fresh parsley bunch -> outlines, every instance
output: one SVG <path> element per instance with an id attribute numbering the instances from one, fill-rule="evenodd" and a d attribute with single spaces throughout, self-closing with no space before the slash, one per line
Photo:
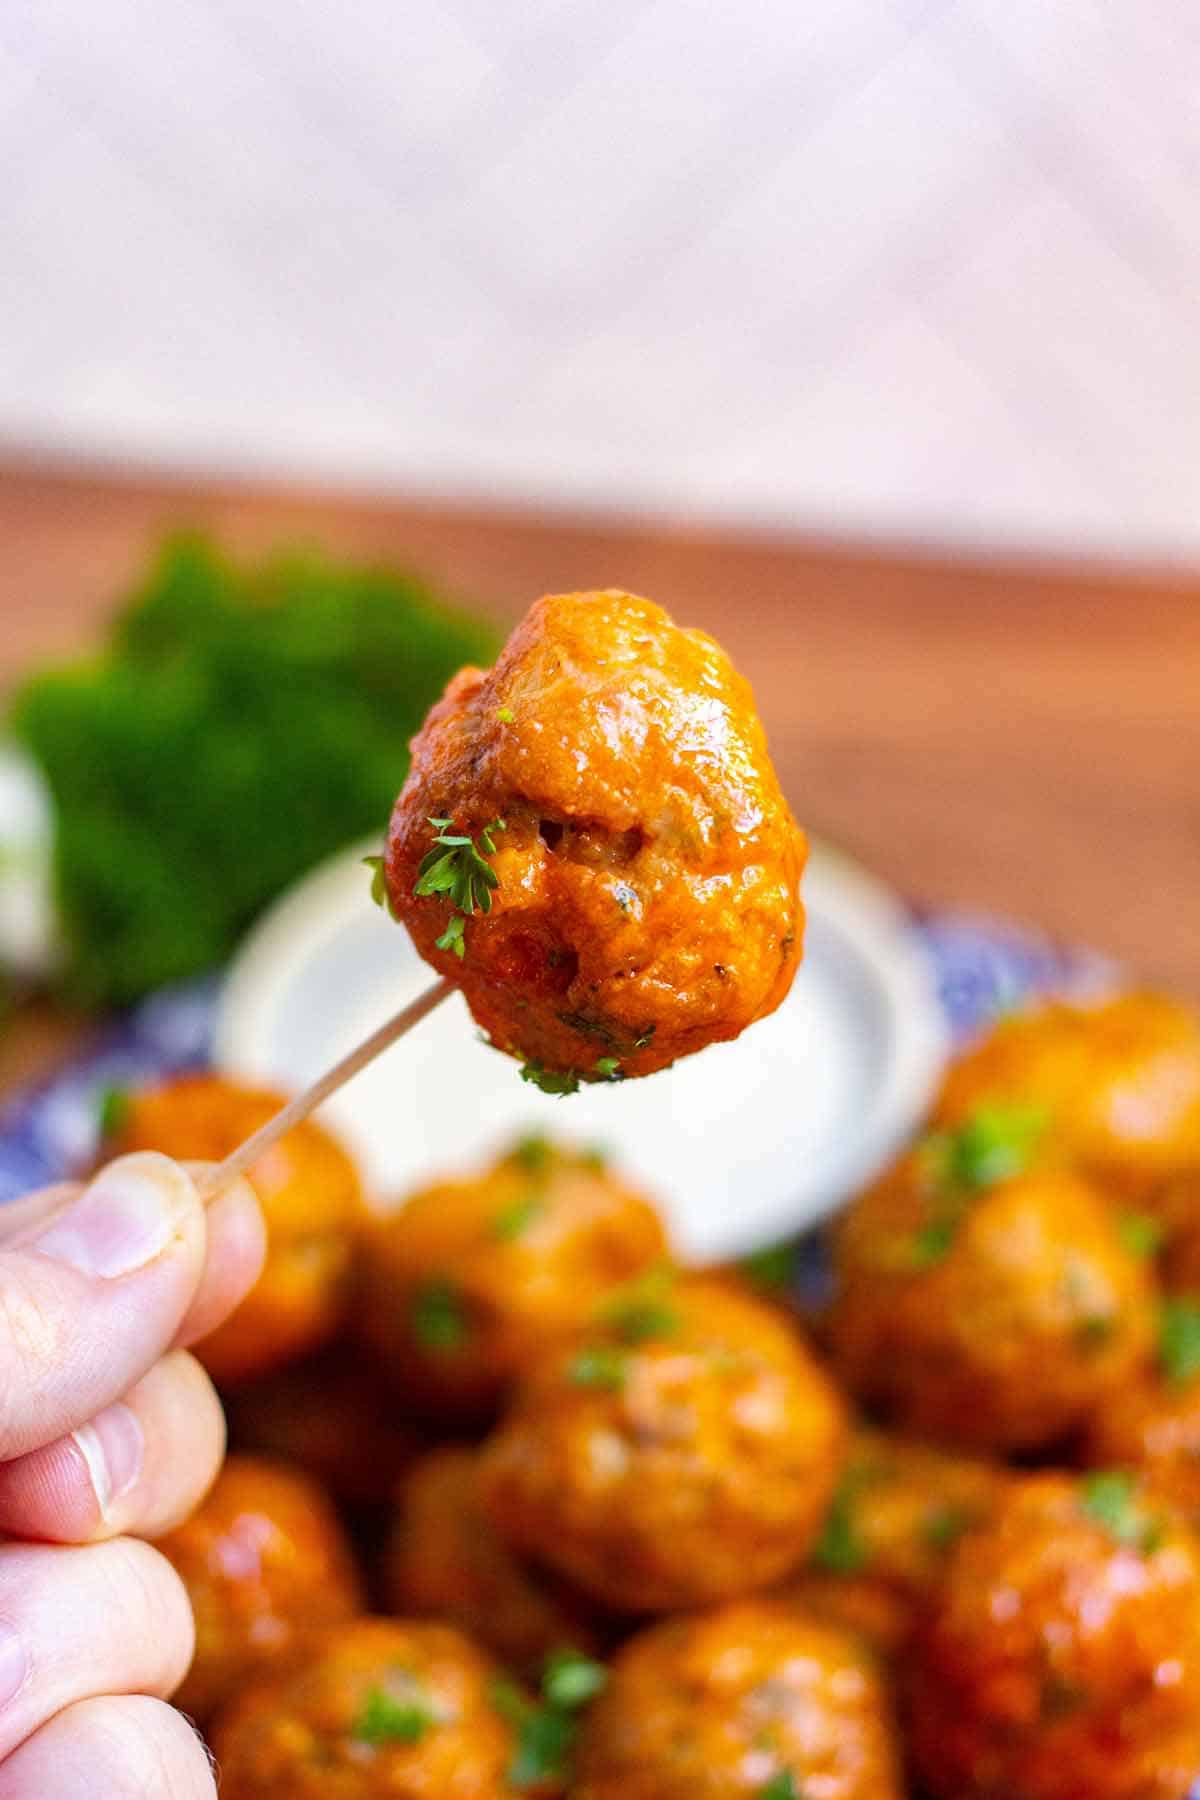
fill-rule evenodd
<path id="1" fill-rule="evenodd" d="M 34 676 L 15 696 L 10 725 L 46 775 L 56 806 L 55 868 L 59 925 L 68 949 L 63 986 L 86 1004 L 128 1003 L 164 981 L 185 977 L 220 963 L 266 903 L 322 857 L 384 825 L 408 764 L 408 741 L 452 673 L 464 663 L 491 661 L 497 641 L 486 625 L 450 609 L 413 577 L 385 569 L 342 565 L 312 554 L 286 554 L 246 569 L 234 565 L 202 536 L 169 540 L 144 586 L 118 614 L 109 647 L 100 657 Z"/>

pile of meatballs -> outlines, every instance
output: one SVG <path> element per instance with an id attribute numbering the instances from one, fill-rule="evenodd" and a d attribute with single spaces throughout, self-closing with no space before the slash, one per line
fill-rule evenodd
<path id="1" fill-rule="evenodd" d="M 677 1267 L 656 1210 L 597 1149 L 526 1137 L 481 1172 L 439 1180 L 388 1212 L 367 1206 L 349 1155 L 319 1126 L 301 1126 L 252 1172 L 268 1223 L 269 1255 L 257 1288 L 199 1352 L 227 1401 L 234 1450 L 207 1501 L 161 1545 L 188 1587 L 197 1620 L 197 1656 L 176 1702 L 204 1727 L 229 1800 L 495 1800 L 518 1793 L 607 1800 L 1180 1800 L 1200 1790 L 1200 1059 L 1200 1019 L 1167 998 L 1133 994 L 1006 1017 L 950 1070 L 922 1133 L 831 1229 L 832 1296 L 819 1312 L 801 1313 L 781 1254 L 704 1272 Z M 130 1097 L 107 1147 L 218 1159 L 275 1109 L 278 1097 L 203 1074 Z"/>

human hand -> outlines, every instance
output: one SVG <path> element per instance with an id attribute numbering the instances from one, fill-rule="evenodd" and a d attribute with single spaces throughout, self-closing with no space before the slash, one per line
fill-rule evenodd
<path id="1" fill-rule="evenodd" d="M 152 1152 L 113 1161 L 84 1187 L 62 1184 L 0 1207 L 0 1535 L 0 1717 L 0 1800 L 210 1800 L 215 1790 L 206 1754 L 190 1725 L 165 1702 L 191 1661 L 193 1626 L 185 1591 L 167 1561 L 140 1539 L 164 1533 L 193 1509 L 216 1474 L 224 1449 L 224 1423 L 216 1393 L 186 1346 L 208 1334 L 254 1283 L 265 1251 L 262 1225 L 253 1193 L 244 1181 L 232 1184 L 205 1210 L 188 1169 Z"/>

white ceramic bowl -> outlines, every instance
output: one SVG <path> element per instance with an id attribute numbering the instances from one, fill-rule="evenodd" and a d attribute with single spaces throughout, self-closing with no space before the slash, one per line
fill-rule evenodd
<path id="1" fill-rule="evenodd" d="M 516 1064 L 483 1044 L 457 995 L 328 1103 L 327 1117 L 359 1154 L 374 1190 L 386 1203 L 436 1173 L 469 1165 L 515 1133 L 537 1127 L 608 1147 L 663 1205 L 681 1253 L 697 1261 L 724 1258 L 788 1236 L 820 1219 L 875 1171 L 916 1123 L 947 1054 L 945 1026 L 931 971 L 899 903 L 858 867 L 818 845 L 803 883 L 808 922 L 804 964 L 786 1003 L 733 1044 L 717 1046 L 649 1079 L 587 1089 L 568 1099 L 546 1097 L 519 1080 Z M 245 942 L 227 980 L 217 1022 L 214 1060 L 237 1074 L 295 1089 L 308 1082 L 432 980 L 406 936 L 370 899 L 363 846 L 320 867 L 277 903 Z"/>

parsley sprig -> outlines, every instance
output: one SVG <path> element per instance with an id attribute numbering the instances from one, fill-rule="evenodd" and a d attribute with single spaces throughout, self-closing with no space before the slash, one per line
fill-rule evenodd
<path id="1" fill-rule="evenodd" d="M 567 1377 L 574 1386 L 611 1392 L 620 1392 L 624 1386 L 628 1370 L 628 1352 L 613 1345 L 587 1345 L 574 1353 L 567 1366 Z"/>
<path id="2" fill-rule="evenodd" d="M 398 1695 L 380 1687 L 371 1688 L 361 1710 L 351 1729 L 352 1739 L 378 1747 L 391 1743 L 417 1744 L 438 1721 L 428 1697 L 417 1682 L 405 1675 L 403 1693 Z"/>
<path id="3" fill-rule="evenodd" d="M 759 1800 L 804 1800 L 804 1792 L 797 1784 L 791 1771 L 785 1769 L 776 1774 L 759 1792 Z"/>
<path id="4" fill-rule="evenodd" d="M 460 959 L 465 955 L 464 924 L 475 912 L 490 913 L 493 893 L 500 881 L 488 859 L 496 853 L 495 833 L 507 830 L 506 821 L 498 816 L 480 831 L 477 838 L 452 831 L 452 819 L 431 817 L 428 822 L 436 832 L 432 846 L 421 860 L 413 890 L 415 897 L 447 896 L 454 910 L 443 932 L 436 941 L 437 947 L 454 953 Z M 381 868 L 376 869 L 371 892 L 380 901 L 386 892 Z"/>
<path id="5" fill-rule="evenodd" d="M 673 1302 L 676 1272 L 668 1265 L 656 1265 L 621 1286 L 604 1298 L 596 1309 L 596 1319 L 614 1333 L 625 1346 L 636 1346 L 657 1338 L 668 1337 L 678 1331 L 681 1321 L 677 1307 Z"/>
<path id="6" fill-rule="evenodd" d="M 1194 1301 L 1174 1299 L 1165 1302 L 1161 1312 L 1159 1338 L 1159 1360 L 1170 1386 L 1183 1387 L 1200 1373 L 1200 1306 Z"/>
<path id="7" fill-rule="evenodd" d="M 1099 1525 L 1119 1544 L 1135 1549 L 1144 1555 L 1152 1555 L 1162 1542 L 1162 1523 L 1139 1502 L 1137 1476 L 1125 1471 L 1099 1471 L 1084 1478 L 1081 1490 L 1081 1507 L 1086 1516 Z"/>
<path id="8" fill-rule="evenodd" d="M 930 1219 L 912 1238 L 911 1251 L 913 1264 L 920 1269 L 934 1268 L 949 1253 L 970 1203 L 986 1189 L 1024 1173 L 1036 1158 L 1047 1124 L 1046 1112 L 1039 1108 L 983 1104 L 952 1129 L 932 1132 L 920 1143 L 919 1152 L 935 1207 Z"/>
<path id="9" fill-rule="evenodd" d="M 471 1325 L 462 1297 L 454 1284 L 444 1278 L 434 1278 L 417 1290 L 410 1303 L 409 1322 L 414 1335 L 423 1348 L 435 1353 L 452 1354 L 462 1349 L 471 1334 Z"/>
<path id="10" fill-rule="evenodd" d="M 863 1483 L 860 1473 L 852 1468 L 843 1478 L 830 1505 L 821 1534 L 811 1554 L 813 1566 L 825 1572 L 842 1576 L 850 1576 L 860 1573 L 869 1563 L 871 1554 L 870 1547 L 860 1533 L 856 1512 L 858 1495 Z"/>
<path id="11" fill-rule="evenodd" d="M 492 1706 L 516 1733 L 516 1746 L 506 1777 L 509 1786 L 520 1790 L 567 1778 L 577 1732 L 579 1711 L 596 1697 L 607 1684 L 608 1672 L 604 1666 L 574 1650 L 557 1651 L 548 1658 L 543 1672 L 540 1701 L 531 1699 L 512 1681 L 501 1676 L 492 1686 Z"/>

